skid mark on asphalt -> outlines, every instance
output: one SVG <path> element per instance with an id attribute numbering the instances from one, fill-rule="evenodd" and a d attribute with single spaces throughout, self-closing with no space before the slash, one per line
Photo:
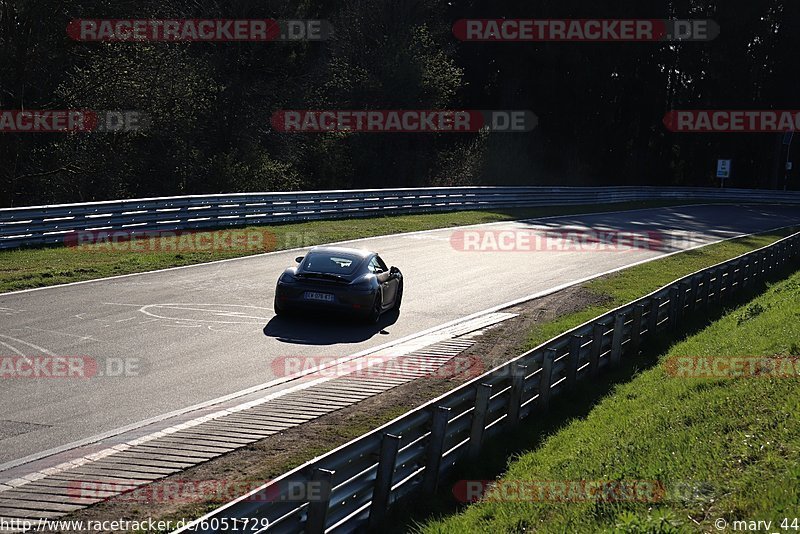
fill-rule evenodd
<path id="1" fill-rule="evenodd" d="M 46 355 L 55 357 L 57 355 L 42 347 L 26 341 L 6 335 L 0 334 L 0 337 L 9 340 L 25 345 L 34 349 L 41 353 Z"/>
<path id="2" fill-rule="evenodd" d="M 45 329 L 38 328 L 29 326 L 24 327 L 29 330 L 36 332 L 55 334 L 63 336 L 77 338 L 82 341 L 91 341 L 101 343 L 104 341 L 95 338 L 91 336 L 85 336 L 64 332 Z"/>
<path id="3" fill-rule="evenodd" d="M 1 345 L 7 348 L 19 356 L 22 356 L 30 365 L 30 360 L 29 360 L 25 357 L 23 353 L 13 346 L 5 342 L 1 341 L 0 340 L 0 345 Z"/>
<path id="4" fill-rule="evenodd" d="M 235 304 L 201 304 L 179 303 L 166 303 L 164 304 L 152 304 L 141 307 L 139 311 L 144 314 L 159 319 L 176 321 L 181 320 L 195 321 L 203 323 L 234 324 L 256 324 L 263 325 L 275 316 L 269 309 L 263 307 Z M 190 313 L 191 317 L 174 317 L 162 315 L 171 311 L 186 312 L 197 312 L 197 314 Z M 234 320 L 224 320 L 204 318 L 208 316 L 229 318 Z M 247 311 L 239 311 L 224 308 L 245 308 Z M 254 309 L 260 315 L 251 315 Z"/>

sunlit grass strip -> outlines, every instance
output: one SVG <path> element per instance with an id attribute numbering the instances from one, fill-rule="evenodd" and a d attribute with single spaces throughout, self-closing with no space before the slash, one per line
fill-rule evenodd
<path id="1" fill-rule="evenodd" d="M 616 387 L 592 409 L 586 418 L 575 419 L 533 450 L 511 460 L 503 481 L 657 480 L 665 489 L 663 497 L 653 502 L 584 500 L 565 502 L 527 500 L 483 501 L 447 518 L 426 523 L 419 530 L 432 533 L 493 532 L 681 532 L 712 531 L 723 523 L 732 528 L 734 521 L 773 520 L 772 529 L 780 530 L 774 521 L 795 517 L 800 499 L 800 467 L 796 460 L 800 451 L 800 381 L 799 377 L 687 378 L 674 375 L 665 364 L 676 356 L 800 356 L 800 271 L 747 304 L 735 308 L 698 333 L 671 347 L 656 366 L 638 374 L 629 382 Z M 644 291 L 657 285 L 653 277 L 627 271 L 617 278 L 596 283 L 596 291 L 602 288 L 622 296 L 621 280 L 641 280 Z M 656 275 L 667 262 L 678 261 L 687 272 L 701 266 L 685 264 L 687 253 L 650 264 Z"/>

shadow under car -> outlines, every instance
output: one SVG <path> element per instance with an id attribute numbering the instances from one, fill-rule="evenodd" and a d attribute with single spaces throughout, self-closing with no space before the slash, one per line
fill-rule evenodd
<path id="1" fill-rule="evenodd" d="M 312 345 L 330 345 L 344 343 L 356 343 L 365 341 L 379 334 L 384 335 L 390 334 L 385 329 L 397 322 L 400 313 L 396 310 L 390 310 L 383 313 L 377 324 L 367 324 L 356 318 L 332 318 L 322 313 L 307 313 L 283 316 L 276 316 L 267 323 L 263 330 L 265 336 L 271 337 L 285 343 Z"/>

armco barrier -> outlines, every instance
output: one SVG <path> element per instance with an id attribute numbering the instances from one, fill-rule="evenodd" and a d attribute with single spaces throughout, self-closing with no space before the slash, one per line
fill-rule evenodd
<path id="1" fill-rule="evenodd" d="M 641 346 L 659 332 L 674 329 L 688 313 L 725 301 L 733 294 L 760 281 L 784 265 L 800 263 L 800 232 L 773 244 L 686 276 L 644 297 L 620 307 L 563 334 L 371 432 L 297 468 L 201 518 L 177 532 L 212 532 L 251 531 L 254 517 L 269 519 L 269 532 L 346 532 L 380 523 L 391 503 L 412 493 L 434 492 L 441 478 L 458 463 L 476 455 L 485 439 L 513 426 L 532 413 L 546 410 L 553 399 L 574 387 L 577 382 L 593 378 L 606 369 L 619 365 L 622 358 L 638 357 Z M 292 488 L 306 488 L 315 483 L 314 500 L 306 496 L 298 500 Z"/>
<path id="2" fill-rule="evenodd" d="M 361 217 L 389 214 L 407 214 L 474 209 L 490 209 L 540 206 L 602 204 L 637 201 L 666 200 L 680 200 L 730 202 L 768 202 L 800 204 L 800 192 L 737 189 L 653 187 L 453 187 L 449 188 L 353 190 L 208 195 L 154 198 L 0 209 L 0 249 L 34 245 L 62 243 L 77 232 L 89 230 L 162 231 L 187 230 L 274 223 Z"/>

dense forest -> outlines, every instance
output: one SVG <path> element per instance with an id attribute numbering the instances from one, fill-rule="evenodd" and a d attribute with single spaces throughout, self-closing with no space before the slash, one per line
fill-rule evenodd
<path id="1" fill-rule="evenodd" d="M 777 0 L 451 0 L 246 1 L 201 0 L 0 0 L 0 110 L 140 110 L 150 118 L 146 130 L 120 133 L 0 133 L 0 206 L 9 206 L 202 193 L 460 185 L 720 185 L 715 176 L 717 158 L 734 159 L 731 187 L 783 188 L 786 150 L 779 133 L 673 133 L 662 123 L 666 112 L 676 109 L 798 109 L 797 57 L 800 50 L 800 2 Z M 721 34 L 710 42 L 463 42 L 454 36 L 453 23 L 461 18 L 537 18 L 714 19 Z M 531 132 L 415 133 L 285 133 L 272 129 L 269 118 L 279 109 L 411 109 L 532 110 L 539 120 Z M 323 19 L 333 27 L 333 36 L 325 41 L 225 42 L 80 42 L 67 35 L 69 21 L 88 18 Z M 787 183 L 796 190 L 800 175 L 792 174 Z"/>

